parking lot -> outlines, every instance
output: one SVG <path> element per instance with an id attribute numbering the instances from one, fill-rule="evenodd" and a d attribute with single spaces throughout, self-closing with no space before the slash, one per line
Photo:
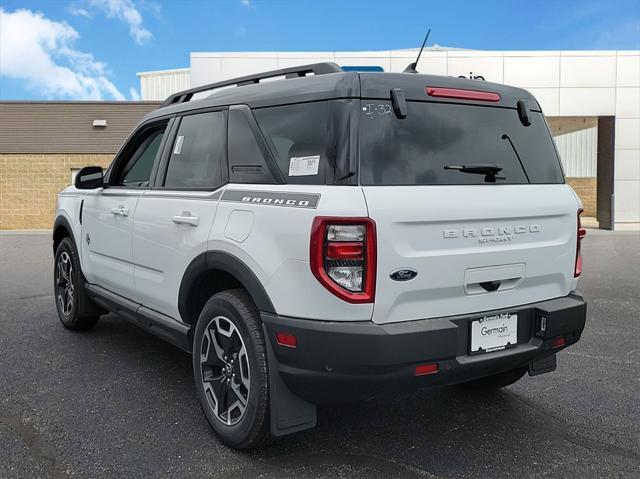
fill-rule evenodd
<path id="1" fill-rule="evenodd" d="M 52 258 L 50 234 L 0 235 L 0 478 L 53 477 L 241 477 L 245 478 L 360 477 L 492 478 L 497 477 L 640 477 L 640 234 L 591 231 L 584 243 L 585 269 L 580 288 L 589 301 L 588 323 L 580 343 L 559 355 L 557 372 L 524 380 L 498 393 L 472 393 L 457 387 L 418 392 L 405 396 L 318 409 L 318 428 L 278 440 L 267 450 L 242 454 L 219 444 L 202 415 L 194 390 L 189 356 L 113 315 L 104 317 L 93 332 L 75 333 L 64 330 L 57 319 L 52 290 Z"/>

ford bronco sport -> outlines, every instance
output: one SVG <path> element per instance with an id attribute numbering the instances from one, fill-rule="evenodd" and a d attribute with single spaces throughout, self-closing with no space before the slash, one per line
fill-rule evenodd
<path id="1" fill-rule="evenodd" d="M 207 420 L 225 444 L 242 449 L 257 447 L 272 438 L 315 426 L 316 404 L 351 401 L 412 388 L 465 383 L 475 387 L 498 388 L 511 384 L 527 373 L 535 375 L 555 370 L 557 352 L 578 341 L 585 324 L 586 304 L 576 289 L 581 269 L 580 201 L 565 181 L 559 158 L 538 102 L 526 90 L 465 79 L 407 73 L 344 73 L 337 65 L 324 63 L 274 71 L 196 88 L 173 95 L 142 120 L 104 174 L 100 167 L 83 168 L 72 185 L 59 194 L 53 238 L 56 306 L 64 327 L 75 330 L 93 327 L 101 314 L 112 311 L 192 354 L 196 391 Z"/>

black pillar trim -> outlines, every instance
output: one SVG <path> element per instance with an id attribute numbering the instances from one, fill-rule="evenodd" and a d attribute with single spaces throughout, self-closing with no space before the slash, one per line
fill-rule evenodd
<path id="1" fill-rule="evenodd" d="M 598 116 L 597 177 L 597 218 L 600 229 L 613 230 L 615 221 L 614 212 L 615 201 L 614 188 L 615 132 L 615 116 Z"/>

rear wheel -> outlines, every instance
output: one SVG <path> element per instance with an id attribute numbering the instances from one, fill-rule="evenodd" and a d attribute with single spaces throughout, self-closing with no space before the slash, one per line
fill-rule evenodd
<path id="1" fill-rule="evenodd" d="M 499 389 L 510 385 L 521 379 L 526 373 L 528 369 L 526 367 L 506 371 L 494 375 L 463 383 L 463 386 L 473 389 L 482 390 L 490 390 Z"/>
<path id="2" fill-rule="evenodd" d="M 271 437 L 268 409 L 268 383 L 265 341 L 260 319 L 254 304 L 245 290 L 231 290 L 216 294 L 207 301 L 199 317 L 194 335 L 193 352 L 193 365 L 196 390 L 204 413 L 212 428 L 226 445 L 239 449 L 257 448 L 267 443 Z"/>
<path id="3" fill-rule="evenodd" d="M 88 314 L 82 312 L 80 306 L 81 302 L 86 302 L 83 280 L 79 259 L 75 245 L 70 238 L 64 238 L 57 247 L 55 256 L 54 285 L 55 300 L 59 318 L 65 328 L 72 330 L 84 330 L 92 328 L 97 322 L 100 316 L 96 313 Z"/>

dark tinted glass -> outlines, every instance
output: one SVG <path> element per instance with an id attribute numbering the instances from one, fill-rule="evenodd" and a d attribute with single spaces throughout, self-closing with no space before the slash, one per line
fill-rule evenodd
<path id="1" fill-rule="evenodd" d="M 164 134 L 164 128 L 154 131 L 144 138 L 122 170 L 120 177 L 115 183 L 116 186 L 148 186 L 151 172 L 156 157 Z"/>
<path id="2" fill-rule="evenodd" d="M 287 183 L 296 184 L 324 184 L 333 182 L 333 168 L 327 156 L 328 125 L 328 106 L 327 101 L 265 108 L 254 110 L 254 115 L 262 132 L 270 143 L 279 168 Z"/>
<path id="3" fill-rule="evenodd" d="M 530 112 L 532 123 L 529 127 L 523 126 L 515 109 L 511 109 L 442 103 L 408 102 L 408 113 L 405 119 L 396 118 L 389 102 L 372 100 L 362 100 L 359 132 L 360 149 L 361 183 L 365 185 L 416 185 L 485 184 L 484 175 L 464 173 L 443 168 L 448 165 L 486 164 L 499 166 L 503 170 L 497 175 L 505 178 L 496 180 L 498 184 L 543 183 L 560 183 L 564 181 L 559 161 L 543 116 L 538 112 Z M 514 147 L 518 152 L 522 165 L 518 159 Z"/>
<path id="4" fill-rule="evenodd" d="M 225 113 L 221 111 L 183 116 L 172 149 L 164 182 L 164 186 L 168 188 L 197 188 L 208 189 L 220 186 L 222 182 L 221 170 L 226 152 L 226 136 Z"/>
<path id="5" fill-rule="evenodd" d="M 248 107 L 234 108 L 229 109 L 229 176 L 231 182 L 240 183 L 273 184 L 277 182 L 265 159 L 265 155 L 268 151 L 265 145 L 260 146 L 258 142 L 265 142 L 259 136 L 260 132 Z"/>

